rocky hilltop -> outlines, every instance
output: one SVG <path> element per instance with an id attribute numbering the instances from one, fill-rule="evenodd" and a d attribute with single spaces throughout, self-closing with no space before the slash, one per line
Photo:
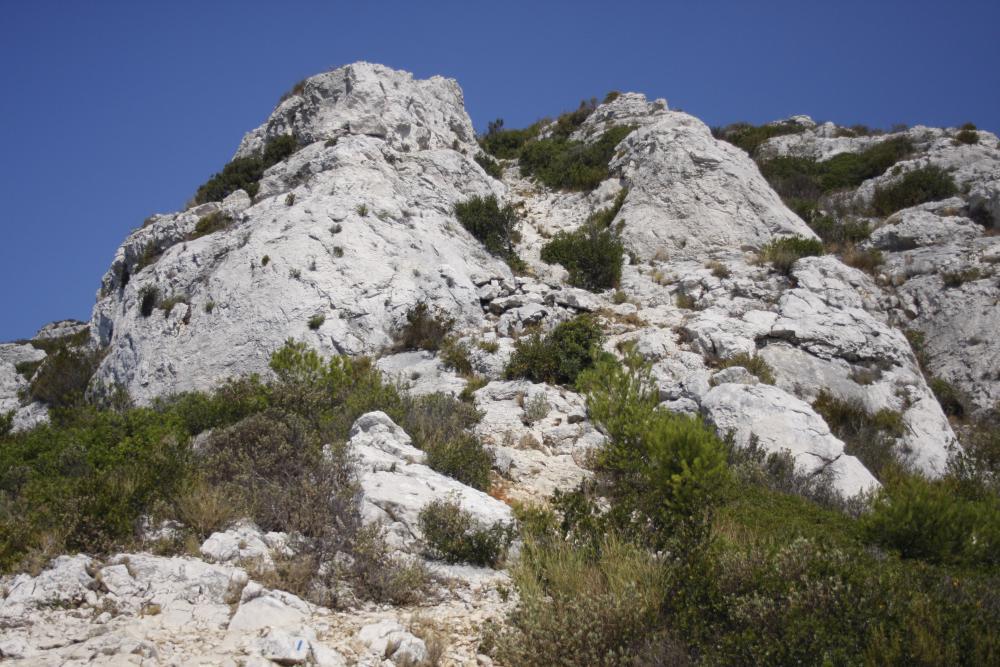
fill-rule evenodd
<path id="1" fill-rule="evenodd" d="M 939 478 L 961 449 L 953 418 L 990 411 L 1000 399 L 1000 290 L 995 272 L 1000 250 L 1000 149 L 996 135 L 984 131 L 917 127 L 882 134 L 818 123 L 801 116 L 764 126 L 712 129 L 696 118 L 636 93 L 615 94 L 531 130 L 536 142 L 563 142 L 581 153 L 607 144 L 610 156 L 586 185 L 560 186 L 481 137 L 477 139 L 457 82 L 439 77 L 423 80 L 380 65 L 356 63 L 300 81 L 259 127 L 245 134 L 231 164 L 261 172 L 245 187 L 204 188 L 186 210 L 151 216 L 122 243 L 103 279 L 90 323 L 51 324 L 30 341 L 0 345 L 0 414 L 10 411 L 15 432 L 41 423 L 57 397 L 35 389 L 68 358 L 82 363 L 89 400 L 128 399 L 142 407 L 179 392 L 211 391 L 228 379 L 274 375 L 271 356 L 292 339 L 327 356 L 373 356 L 380 372 L 415 395 L 462 395 L 480 414 L 471 431 L 491 455 L 492 496 L 435 470 L 405 430 L 384 412 L 370 411 L 355 421 L 349 439 L 362 492 L 364 523 L 383 527 L 390 547 L 408 558 L 423 558 L 420 511 L 436 499 L 452 498 L 481 525 L 514 525 L 510 501 L 543 502 L 593 476 L 593 455 L 610 437 L 575 385 L 510 373 L 511 361 L 524 341 L 585 317 L 598 325 L 604 352 L 645 362 L 660 409 L 699 417 L 736 448 L 789 456 L 796 475 L 824 481 L 842 499 L 875 492 L 886 480 L 865 445 L 878 440 L 905 469 Z M 418 664 L 433 652 L 408 611 L 384 604 L 337 612 L 261 583 L 245 563 L 279 555 L 291 537 L 243 522 L 214 533 L 189 555 L 63 556 L 35 577 L 21 574 L 5 582 L 0 653 L 50 664 L 108 658 L 187 664 L 196 659 L 213 663 Z M 508 611 L 506 571 L 437 563 L 451 589 L 421 611 L 447 637 L 444 663 L 476 664 L 479 624 Z M 566 261 L 552 261 L 552 241 L 585 232 L 603 214 L 603 230 L 625 257 L 613 284 L 586 284 Z M 492 198 L 519 220 L 509 248 L 497 253 L 456 216 L 456 205 Z M 930 168 L 948 177 L 952 187 L 900 206 L 883 203 L 896 185 Z M 892 145 L 899 157 L 873 173 L 826 185 L 829 174 Z M 421 316 L 445 324 L 431 344 L 401 345 L 400 336 Z M 848 408 L 882 426 L 852 430 L 832 417 Z"/>

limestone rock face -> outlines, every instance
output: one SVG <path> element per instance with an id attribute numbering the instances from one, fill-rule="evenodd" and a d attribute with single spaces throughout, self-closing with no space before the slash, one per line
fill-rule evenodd
<path id="1" fill-rule="evenodd" d="M 656 111 L 656 119 L 624 139 L 611 166 L 619 171 L 630 190 L 618 219 L 625 220 L 624 237 L 634 251 L 644 260 L 657 256 L 676 257 L 703 256 L 714 250 L 758 249 L 776 236 L 796 235 L 811 238 L 816 237 L 806 224 L 787 208 L 766 182 L 751 159 L 740 149 L 713 138 L 708 127 L 698 119 L 684 113 Z"/>
<path id="2" fill-rule="evenodd" d="M 255 137 L 293 131 L 306 146 L 267 171 L 254 202 L 240 191 L 224 201 L 153 219 L 151 224 L 130 236 L 118 251 L 94 310 L 93 324 L 108 352 L 96 381 L 123 384 L 140 404 L 162 393 L 210 387 L 222 378 L 266 371 L 269 355 L 288 338 L 303 339 L 326 354 L 372 353 L 386 347 L 408 311 L 421 300 L 470 326 L 482 319 L 476 280 L 511 277 L 506 264 L 492 257 L 454 220 L 453 205 L 475 195 L 503 194 L 503 188 L 480 169 L 466 148 L 473 136 L 457 84 L 439 78 L 420 83 L 405 73 L 359 64 L 307 80 L 304 93 L 281 104 L 266 124 L 249 135 L 243 146 L 253 147 Z M 328 140 L 334 118 L 379 117 L 383 109 L 392 131 L 385 133 L 344 120 L 348 129 L 333 146 Z M 226 228 L 197 238 L 196 226 L 209 215 L 231 217 Z M 148 264 L 149 247 L 163 254 Z M 350 94 L 333 94 L 336 86 L 350 88 Z"/>

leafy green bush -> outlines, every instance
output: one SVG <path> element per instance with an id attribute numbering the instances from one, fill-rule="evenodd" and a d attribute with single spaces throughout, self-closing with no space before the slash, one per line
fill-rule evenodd
<path id="1" fill-rule="evenodd" d="M 822 242 L 816 239 L 810 239 L 799 237 L 785 237 L 773 240 L 764 246 L 759 253 L 760 259 L 771 263 L 774 269 L 785 275 L 789 275 L 794 264 L 799 258 L 822 255 L 825 251 Z"/>
<path id="2" fill-rule="evenodd" d="M 963 417 L 966 412 L 967 397 L 956 387 L 942 378 L 932 377 L 928 383 L 930 388 L 940 404 L 945 414 L 957 417 Z"/>
<path id="3" fill-rule="evenodd" d="M 520 223 L 519 217 L 512 206 L 506 205 L 501 208 L 495 196 L 491 195 L 487 197 L 475 197 L 469 200 L 455 205 L 455 215 L 461 225 L 486 247 L 487 251 L 496 256 L 504 258 L 514 269 L 522 264 L 517 256 L 514 245 L 520 238 L 517 229 Z"/>
<path id="4" fill-rule="evenodd" d="M 572 140 L 555 134 L 550 137 L 529 142 L 522 146 L 519 153 L 520 168 L 522 176 L 533 176 L 550 188 L 566 190 L 591 190 L 609 177 L 608 166 L 617 145 L 634 130 L 634 126 L 618 126 L 605 131 L 597 140 L 590 143 Z"/>
<path id="5" fill-rule="evenodd" d="M 477 164 L 490 176 L 498 180 L 502 180 L 503 173 L 503 169 L 499 163 L 488 155 L 484 154 L 475 156 L 474 158 Z"/>
<path id="6" fill-rule="evenodd" d="M 537 333 L 516 342 L 514 353 L 505 370 L 506 378 L 527 378 L 534 382 L 547 382 L 553 384 L 573 384 L 580 372 L 592 365 L 603 338 L 601 328 L 592 316 L 582 315 L 559 324 L 543 338 Z"/>
<path id="7" fill-rule="evenodd" d="M 688 665 L 686 650 L 658 631 L 659 609 L 668 588 L 664 570 L 653 556 L 626 542 L 609 535 L 603 541 L 598 556 L 592 557 L 563 543 L 529 544 L 512 574 L 520 595 L 517 607 L 494 638 L 494 657 L 502 664 L 530 667 L 548 667 L 552 665 L 579 665 L 616 667 L 622 665 Z"/>
<path id="8" fill-rule="evenodd" d="M 437 351 L 454 326 L 454 319 L 448 317 L 440 312 L 432 312 L 425 302 L 420 301 L 406 315 L 406 322 L 397 334 L 394 349 L 398 351 L 421 350 Z"/>
<path id="9" fill-rule="evenodd" d="M 541 128 L 543 120 L 526 128 L 507 130 L 503 129 L 503 119 L 497 119 L 490 122 L 488 132 L 480 138 L 479 143 L 484 150 L 497 158 L 506 159 L 517 158 L 520 150 L 523 145 L 537 136 Z"/>
<path id="10" fill-rule="evenodd" d="M 972 123 L 964 123 L 961 127 L 955 138 L 958 143 L 973 145 L 979 143 L 979 137 L 976 125 Z"/>
<path id="11" fill-rule="evenodd" d="M 762 382 L 766 384 L 774 384 L 775 380 L 772 369 L 762 357 L 756 355 L 752 356 L 745 353 L 741 353 L 732 357 L 725 359 L 719 361 L 717 365 L 721 369 L 732 367 L 742 367 L 754 375 Z"/>
<path id="12" fill-rule="evenodd" d="M 960 287 L 967 282 L 978 280 L 984 277 L 982 272 L 977 266 L 955 271 L 945 272 L 941 273 L 943 285 L 947 288 L 955 288 Z"/>
<path id="13" fill-rule="evenodd" d="M 956 194 L 958 189 L 951 175 L 939 167 L 927 166 L 906 173 L 899 181 L 875 189 L 872 206 L 875 213 L 882 216 L 887 216 L 899 210 L 924 203 L 948 198 Z"/>
<path id="14" fill-rule="evenodd" d="M 212 201 L 221 201 L 234 192 L 241 189 L 247 192 L 251 198 L 255 196 L 259 188 L 259 181 L 267 169 L 285 159 L 298 149 L 297 141 L 290 135 L 283 135 L 269 141 L 260 155 L 248 157 L 236 158 L 227 164 L 222 171 L 214 175 L 205 183 L 199 187 L 195 196 L 196 203 L 200 204 Z"/>
<path id="15" fill-rule="evenodd" d="M 419 524 L 431 556 L 452 563 L 462 562 L 483 566 L 496 567 L 502 563 L 513 538 L 512 527 L 499 523 L 486 527 L 480 527 L 470 513 L 462 508 L 457 499 L 449 498 L 433 501 L 423 508 L 419 515 Z"/>
<path id="16" fill-rule="evenodd" d="M 216 211 L 205 216 L 197 221 L 194 231 L 190 234 L 189 239 L 193 240 L 225 229 L 233 223 L 233 218 L 227 214 L 221 211 Z"/>
<path id="17" fill-rule="evenodd" d="M 310 317 L 307 323 L 308 327 L 312 330 L 317 330 L 324 324 L 326 319 L 324 314 L 317 314 Z"/>
<path id="18" fill-rule="evenodd" d="M 740 122 L 732 124 L 722 128 L 712 128 L 713 135 L 744 150 L 752 157 L 756 156 L 759 148 L 765 141 L 777 136 L 802 133 L 806 126 L 791 122 L 773 123 L 760 126 Z"/>
<path id="19" fill-rule="evenodd" d="M 940 563 L 962 563 L 974 565 L 1000 565 L 1000 500 L 996 496 L 980 500 L 969 500 L 955 496 L 950 490 L 948 481 L 929 481 L 917 475 L 900 475 L 890 481 L 878 495 L 870 513 L 863 518 L 863 525 L 870 540 L 885 547 L 896 550 L 905 558 L 915 558 Z"/>
<path id="20" fill-rule="evenodd" d="M 12 410 L 4 413 L 0 413 L 0 438 L 4 437 L 10 433 L 13 427 L 13 422 L 15 411 Z"/>
<path id="21" fill-rule="evenodd" d="M 569 272 L 568 283 L 594 292 L 617 287 L 620 281 L 624 251 L 624 246 L 616 230 L 609 226 L 623 205 L 627 190 L 622 190 L 611 207 L 594 213 L 580 228 L 571 232 L 560 232 L 541 248 L 541 259 L 550 264 L 559 263 Z"/>
<path id="22" fill-rule="evenodd" d="M 120 413 L 85 408 L 61 413 L 60 422 L 38 426 L 28 431 L 5 436 L 0 452 L 0 568 L 9 569 L 46 539 L 58 541 L 57 553 L 63 550 L 101 551 L 132 537 L 141 513 L 155 501 L 168 499 L 186 476 L 186 437 L 177 419 L 148 409 L 135 409 Z"/>
<path id="23" fill-rule="evenodd" d="M 404 398 L 400 425 L 413 440 L 415 446 L 427 453 L 427 463 L 433 470 L 452 477 L 467 485 L 480 490 L 488 490 L 490 483 L 489 473 L 493 463 L 492 455 L 469 430 L 480 420 L 481 416 L 472 406 L 445 394 L 435 393 L 423 396 Z"/>
<path id="24" fill-rule="evenodd" d="M 32 400 L 41 401 L 52 407 L 68 407 L 82 402 L 88 385 L 102 358 L 100 352 L 64 347 L 51 352 L 41 364 L 38 370 L 32 378 L 27 392 Z"/>
<path id="25" fill-rule="evenodd" d="M 901 414 L 887 409 L 883 409 L 871 414 L 859 399 L 849 400 L 841 400 L 822 390 L 813 403 L 814 410 L 822 416 L 833 433 L 845 443 L 845 452 L 859 458 L 866 468 L 881 480 L 896 467 L 897 461 L 894 451 L 896 440 L 904 435 L 905 430 Z"/>

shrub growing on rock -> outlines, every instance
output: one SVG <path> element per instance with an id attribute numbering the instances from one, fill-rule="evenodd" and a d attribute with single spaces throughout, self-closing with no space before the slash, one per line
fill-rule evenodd
<path id="1" fill-rule="evenodd" d="M 822 242 L 816 239 L 810 239 L 799 237 L 786 237 L 773 240 L 764 246 L 760 252 L 761 260 L 771 263 L 773 268 L 784 275 L 789 275 L 794 264 L 799 259 L 804 257 L 821 255 L 825 252 Z"/>
<path id="2" fill-rule="evenodd" d="M 550 264 L 560 263 L 569 273 L 568 283 L 594 292 L 617 287 L 620 281 L 623 262 L 624 246 L 616 230 L 611 227 L 612 221 L 622 207 L 627 191 L 622 189 L 611 207 L 595 213 L 578 229 L 571 232 L 560 232 L 541 249 L 541 259 Z"/>
<path id="3" fill-rule="evenodd" d="M 500 207 L 495 196 L 491 195 L 487 197 L 475 197 L 469 200 L 455 205 L 455 215 L 462 226 L 484 245 L 488 252 L 502 258 L 514 267 L 520 266 L 521 262 L 515 253 L 514 245 L 520 238 L 517 229 L 520 223 L 519 217 L 511 205 Z"/>
<path id="4" fill-rule="evenodd" d="M 503 169 L 499 163 L 488 155 L 486 154 L 481 154 L 474 158 L 477 164 L 490 176 L 498 180 L 502 180 L 503 173 Z"/>
<path id="5" fill-rule="evenodd" d="M 617 145 L 634 130 L 634 126 L 618 126 L 607 130 L 593 142 L 576 141 L 557 135 L 529 142 L 522 146 L 519 155 L 521 175 L 533 176 L 550 188 L 564 190 L 592 190 L 609 176 L 608 167 Z"/>
<path id="6" fill-rule="evenodd" d="M 514 353 L 505 371 L 506 378 L 525 378 L 535 382 L 547 382 L 553 384 L 573 384 L 580 372 L 592 365 L 603 338 L 601 328 L 593 317 L 585 314 L 558 325 L 544 337 L 537 333 L 517 341 Z"/>
<path id="7" fill-rule="evenodd" d="M 102 356 L 99 352 L 67 347 L 56 350 L 46 357 L 32 378 L 29 386 L 28 393 L 32 400 L 41 401 L 52 407 L 68 407 L 82 402 L 89 383 L 101 360 Z"/>
<path id="8" fill-rule="evenodd" d="M 195 202 L 200 204 L 212 201 L 221 201 L 234 192 L 241 189 L 247 192 L 251 197 L 255 196 L 259 188 L 259 181 L 267 169 L 285 159 L 297 150 L 298 144 L 293 136 L 283 135 L 269 141 L 260 155 L 248 157 L 235 158 L 224 167 L 222 171 L 214 175 L 205 183 L 199 187 L 195 197 Z"/>
<path id="9" fill-rule="evenodd" d="M 406 313 L 406 322 L 397 334 L 394 349 L 398 351 L 421 350 L 437 351 L 454 326 L 454 319 L 448 317 L 440 312 L 432 312 L 430 308 L 426 303 L 421 301 Z"/>
<path id="10" fill-rule="evenodd" d="M 752 157 L 756 156 L 759 148 L 766 141 L 774 137 L 791 134 L 797 134 L 805 131 L 806 127 L 797 123 L 791 122 L 770 123 L 762 126 L 757 126 L 742 122 L 733 124 L 720 128 L 712 128 L 712 133 L 717 139 L 721 139 L 742 149 Z"/>
<path id="11" fill-rule="evenodd" d="M 908 172 L 898 181 L 887 185 L 876 187 L 872 202 L 872 208 L 877 215 L 887 216 L 902 209 L 933 201 L 945 199 L 956 194 L 958 189 L 951 175 L 939 167 L 931 165 Z"/>
<path id="12" fill-rule="evenodd" d="M 468 485 L 481 490 L 488 490 L 490 480 L 489 475 L 493 461 L 492 456 L 469 430 L 477 424 L 482 416 L 472 406 L 445 394 L 435 393 L 423 396 L 404 398 L 400 425 L 413 440 L 415 446 L 427 453 L 427 465 L 436 471 L 450 476 Z"/>
<path id="13" fill-rule="evenodd" d="M 463 509 L 458 501 L 450 498 L 430 502 L 419 514 L 419 523 L 431 556 L 452 563 L 463 562 L 481 566 L 496 567 L 502 563 L 513 538 L 513 528 L 503 524 L 497 524 L 487 527 L 478 526 L 473 515 Z"/>
<path id="14" fill-rule="evenodd" d="M 881 480 L 897 463 L 894 452 L 896 440 L 904 435 L 904 427 L 901 414 L 888 409 L 883 409 L 873 413 L 868 411 L 860 400 L 841 400 L 822 390 L 812 405 L 815 411 L 822 416 L 833 433 L 845 443 L 845 452 L 858 457 L 868 470 Z"/>
<path id="15" fill-rule="evenodd" d="M 194 231 L 190 234 L 189 239 L 193 240 L 225 229 L 233 223 L 233 218 L 227 214 L 221 211 L 216 211 L 201 218 L 196 224 Z"/>

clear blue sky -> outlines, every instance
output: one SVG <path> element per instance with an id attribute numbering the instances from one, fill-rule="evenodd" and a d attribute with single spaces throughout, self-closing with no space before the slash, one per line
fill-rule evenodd
<path id="1" fill-rule="evenodd" d="M 499 115 L 512 128 L 575 106 L 582 97 L 600 96 L 612 89 L 642 91 L 717 125 L 738 120 L 762 122 L 797 113 L 842 123 L 955 125 L 969 120 L 986 129 L 1000 130 L 1000 1 L 986 1 L 692 2 L 432 2 L 202 2 L 6 0 L 0 24 L 0 197 L 0 341 L 29 336 L 46 321 L 68 317 L 88 319 L 100 279 L 121 240 L 149 214 L 179 209 L 201 183 L 229 159 L 243 133 L 263 122 L 281 93 L 302 77 L 361 59 L 409 70 L 421 77 L 440 74 L 458 78 L 477 129 Z"/>

